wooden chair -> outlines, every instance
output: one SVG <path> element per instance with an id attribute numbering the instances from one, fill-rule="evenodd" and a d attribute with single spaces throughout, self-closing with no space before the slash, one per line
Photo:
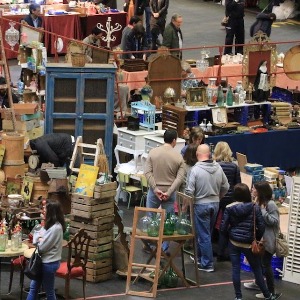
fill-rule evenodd
<path id="1" fill-rule="evenodd" d="M 86 233 L 84 229 L 80 229 L 78 233 L 76 233 L 73 237 L 68 243 L 68 256 L 67 261 L 61 263 L 60 267 L 56 272 L 56 276 L 60 277 L 65 279 L 65 287 L 64 298 L 69 300 L 70 279 L 75 278 L 82 277 L 83 285 L 83 296 L 85 300 L 86 273 L 86 266 L 88 258 L 88 254 L 89 246 L 91 239 L 91 237 Z"/>
<path id="2" fill-rule="evenodd" d="M 130 179 L 130 178 L 129 174 L 121 173 L 119 171 L 118 175 L 119 181 L 121 187 L 121 191 L 125 192 L 129 196 L 128 201 L 128 207 L 127 207 L 129 210 L 130 206 L 131 198 L 131 194 L 135 192 L 142 191 L 142 189 L 133 185 L 129 185 Z"/>
<path id="3" fill-rule="evenodd" d="M 145 206 L 145 200 L 147 197 L 147 195 L 149 187 L 146 177 L 144 176 L 145 175 L 141 176 L 141 182 L 142 196 L 140 202 L 140 206 Z"/>
<path id="4" fill-rule="evenodd" d="M 24 256 L 22 254 L 20 257 L 14 258 L 11 259 L 10 268 L 10 279 L 8 289 L 8 294 L 10 294 L 11 293 L 14 271 L 16 268 L 20 270 L 20 280 L 19 282 L 21 289 L 20 299 L 22 300 L 23 291 L 24 279 L 24 271 L 26 263 L 26 260 Z"/>

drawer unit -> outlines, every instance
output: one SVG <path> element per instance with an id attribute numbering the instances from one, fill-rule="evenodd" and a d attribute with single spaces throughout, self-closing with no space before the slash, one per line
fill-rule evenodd
<path id="1" fill-rule="evenodd" d="M 164 138 L 161 136 L 146 136 L 145 139 L 145 146 L 144 153 L 147 154 L 149 153 L 151 149 L 158 147 L 164 144 Z M 179 152 L 181 151 L 181 150 L 185 145 L 185 140 L 180 138 L 177 138 L 177 142 L 175 147 L 174 149 Z"/>

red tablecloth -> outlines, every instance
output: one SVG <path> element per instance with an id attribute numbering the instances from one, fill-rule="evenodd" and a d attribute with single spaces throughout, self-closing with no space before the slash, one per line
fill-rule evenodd
<path id="1" fill-rule="evenodd" d="M 54 16 L 44 16 L 44 26 L 45 30 L 54 33 L 73 39 L 81 39 L 82 35 L 80 25 L 79 15 L 58 15 Z M 55 46 L 54 44 L 55 40 L 55 36 L 51 34 L 45 33 L 45 39 L 44 37 L 45 45 L 46 49 L 47 47 L 48 54 L 55 54 Z M 66 53 L 69 40 L 61 37 L 63 44 L 63 49 L 58 53 Z"/>
<path id="2" fill-rule="evenodd" d="M 109 17 L 111 18 L 111 22 L 110 24 L 114 29 L 118 23 L 121 27 L 119 31 L 115 31 L 112 35 L 116 39 L 113 41 L 111 41 L 111 45 L 109 46 L 113 47 L 117 46 L 121 43 L 122 31 L 125 26 L 126 28 L 126 14 L 125 12 L 121 12 L 119 13 L 108 13 L 96 15 L 92 15 L 83 17 L 80 18 L 82 33 L 83 37 L 85 37 L 89 35 L 94 27 L 99 23 L 102 24 L 104 29 L 106 30 L 106 23 Z M 106 47 L 107 46 L 106 42 L 102 41 L 101 45 Z M 106 35 L 105 31 L 103 35 Z"/>
<path id="3" fill-rule="evenodd" d="M 7 59 L 16 58 L 18 51 L 19 47 L 18 43 L 14 48 L 14 51 L 9 50 L 11 49 L 11 48 L 5 40 L 5 34 L 6 30 L 10 28 L 9 22 L 13 21 L 18 22 L 20 22 L 22 18 L 23 19 L 25 15 L 9 15 L 11 16 L 6 16 L 0 17 L 1 26 L 2 32 L 3 41 L 6 57 Z M 20 30 L 20 26 L 19 24 L 15 24 L 14 27 L 15 29 Z M 11 20 L 6 20 L 9 19 Z"/>

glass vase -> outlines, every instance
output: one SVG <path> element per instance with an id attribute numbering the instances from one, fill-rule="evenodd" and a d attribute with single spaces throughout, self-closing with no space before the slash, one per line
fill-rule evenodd
<path id="1" fill-rule="evenodd" d="M 182 213 L 180 218 L 177 224 L 176 230 L 179 235 L 185 235 L 190 234 L 192 229 L 191 224 L 191 222 L 187 219 L 187 215 L 186 213 Z"/>
<path id="2" fill-rule="evenodd" d="M 164 232 L 163 230 L 164 235 L 173 235 L 174 233 L 175 227 L 173 222 L 171 218 L 171 213 L 167 213 L 167 215 L 166 219 L 164 223 Z"/>
<path id="3" fill-rule="evenodd" d="M 141 231 L 145 233 L 149 232 L 148 231 L 148 228 L 152 220 L 149 216 L 145 216 L 141 218 L 139 222 L 140 223 L 140 227 L 139 225 Z"/>
<path id="4" fill-rule="evenodd" d="M 11 240 L 11 250 L 14 251 L 18 251 L 19 247 L 19 238 L 18 233 L 14 233 L 13 235 L 12 233 Z"/>
<path id="5" fill-rule="evenodd" d="M 148 236 L 155 237 L 157 237 L 159 234 L 159 222 L 156 216 L 154 216 L 151 221 L 149 225 L 148 224 L 147 232 Z"/>
<path id="6" fill-rule="evenodd" d="M 206 90 L 207 93 L 208 105 L 213 106 L 216 104 L 217 99 L 218 87 L 216 85 L 217 78 L 209 78 L 209 83 Z"/>

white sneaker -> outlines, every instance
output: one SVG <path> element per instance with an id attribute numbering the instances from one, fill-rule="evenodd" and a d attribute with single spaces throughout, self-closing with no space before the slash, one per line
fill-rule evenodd
<path id="1" fill-rule="evenodd" d="M 264 293 L 258 293 L 260 294 L 256 294 L 256 298 L 261 299 L 265 299 L 264 295 L 262 294 Z"/>
<path id="2" fill-rule="evenodd" d="M 248 282 L 244 283 L 244 287 L 248 289 L 257 290 L 261 291 L 260 290 L 260 289 L 258 285 L 253 281 L 252 282 Z"/>

